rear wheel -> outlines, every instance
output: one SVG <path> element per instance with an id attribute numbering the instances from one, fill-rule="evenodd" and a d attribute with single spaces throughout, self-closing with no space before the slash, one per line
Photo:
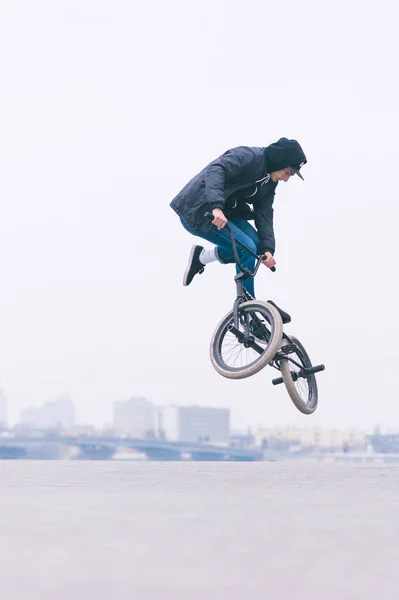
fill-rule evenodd
<path id="1" fill-rule="evenodd" d="M 238 316 L 239 326 L 235 329 L 233 311 L 229 312 L 221 321 L 217 327 L 211 341 L 210 350 L 210 356 L 212 364 L 217 372 L 226 378 L 235 379 L 240 379 L 248 377 L 258 372 L 265 366 L 272 361 L 280 347 L 283 333 L 283 326 L 280 314 L 272 305 L 261 301 L 253 300 L 241 304 L 238 308 Z"/>
<path id="2" fill-rule="evenodd" d="M 283 380 L 288 393 L 291 399 L 298 410 L 304 414 L 311 414 L 316 410 L 318 402 L 318 390 L 315 375 L 311 374 L 305 377 L 299 375 L 301 367 L 311 367 L 312 363 L 305 349 L 299 340 L 294 337 L 290 337 L 291 342 L 295 345 L 296 350 L 289 355 L 298 365 L 285 358 L 280 360 L 279 364 Z M 283 345 L 289 344 L 288 340 L 284 340 Z"/>

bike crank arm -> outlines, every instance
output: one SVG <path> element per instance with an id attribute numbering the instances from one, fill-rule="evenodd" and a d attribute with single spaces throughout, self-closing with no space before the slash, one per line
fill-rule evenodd
<path id="1" fill-rule="evenodd" d="M 291 372 L 292 377 L 293 381 L 297 381 L 298 378 L 303 377 L 301 378 L 306 378 L 310 376 L 312 374 L 325 370 L 325 366 L 323 365 L 317 365 L 317 366 L 305 368 L 303 366 L 299 372 Z M 283 383 L 283 379 L 281 376 L 280 378 L 276 378 L 272 380 L 272 385 L 277 385 Z"/>

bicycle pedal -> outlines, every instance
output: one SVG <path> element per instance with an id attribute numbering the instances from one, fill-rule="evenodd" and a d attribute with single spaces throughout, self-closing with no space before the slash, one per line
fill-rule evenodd
<path id="1" fill-rule="evenodd" d="M 295 345 L 293 344 L 285 344 L 287 345 L 283 345 L 280 349 L 279 352 L 285 354 L 290 354 L 296 352 L 297 349 Z"/>

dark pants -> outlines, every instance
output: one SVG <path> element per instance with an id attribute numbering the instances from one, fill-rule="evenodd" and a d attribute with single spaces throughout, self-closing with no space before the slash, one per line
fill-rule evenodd
<path id="1" fill-rule="evenodd" d="M 224 264 L 235 262 L 229 233 L 225 228 L 218 230 L 214 224 L 208 232 L 202 232 L 189 228 L 181 218 L 182 226 L 191 234 L 202 238 L 216 245 L 217 247 L 217 255 L 220 262 Z M 229 219 L 228 222 L 235 238 L 246 245 L 252 252 L 257 253 L 259 240 L 256 230 L 249 222 L 243 219 Z M 237 245 L 238 256 L 243 267 L 247 268 L 253 271 L 255 264 L 255 258 L 239 246 Z M 254 278 L 249 278 L 244 283 L 244 288 L 255 298 L 254 285 Z M 239 271 L 238 266 L 236 268 L 237 274 Z"/>

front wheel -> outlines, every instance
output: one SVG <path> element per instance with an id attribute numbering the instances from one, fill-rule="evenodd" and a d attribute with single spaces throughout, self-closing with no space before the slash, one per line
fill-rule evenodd
<path id="1" fill-rule="evenodd" d="M 266 302 L 255 300 L 241 303 L 238 308 L 238 329 L 234 325 L 233 311 L 229 312 L 221 321 L 217 327 L 211 341 L 210 354 L 212 365 L 219 374 L 229 379 L 240 379 L 248 377 L 258 372 L 265 366 L 271 362 L 281 345 L 283 330 L 283 324 L 280 314 L 274 306 Z"/>
<path id="2" fill-rule="evenodd" d="M 286 358 L 280 360 L 279 364 L 284 384 L 291 399 L 298 410 L 304 414 L 310 415 L 316 410 L 318 403 L 318 390 L 315 375 L 311 374 L 306 377 L 300 376 L 301 366 L 309 368 L 313 366 L 305 349 L 299 340 L 294 337 L 290 337 L 290 341 L 296 347 L 295 351 L 288 355 L 295 363 Z M 284 339 L 283 345 L 290 343 Z"/>

